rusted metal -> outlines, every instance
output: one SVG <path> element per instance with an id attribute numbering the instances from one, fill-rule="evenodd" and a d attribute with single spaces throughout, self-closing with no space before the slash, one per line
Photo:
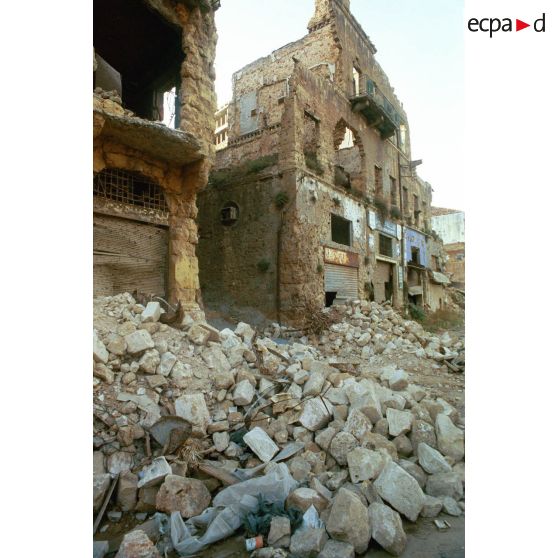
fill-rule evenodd
<path id="1" fill-rule="evenodd" d="M 359 267 L 358 254 L 344 251 L 327 247 L 324 247 L 324 262 L 329 263 L 350 267 Z"/>

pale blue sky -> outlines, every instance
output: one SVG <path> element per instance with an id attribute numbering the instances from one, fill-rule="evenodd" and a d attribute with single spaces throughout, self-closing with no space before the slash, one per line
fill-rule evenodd
<path id="1" fill-rule="evenodd" d="M 424 163 L 418 169 L 420 176 L 434 187 L 433 205 L 464 209 L 463 147 L 464 109 L 463 0 L 351 0 L 351 10 L 378 50 L 376 57 L 389 78 L 408 115 L 411 131 L 412 153 L 414 159 L 423 159 Z M 218 103 L 223 104 L 231 97 L 231 74 L 257 58 L 268 55 L 274 50 L 305 35 L 307 23 L 314 11 L 314 0 L 221 0 L 221 8 L 215 13 L 219 37 L 216 60 Z"/>

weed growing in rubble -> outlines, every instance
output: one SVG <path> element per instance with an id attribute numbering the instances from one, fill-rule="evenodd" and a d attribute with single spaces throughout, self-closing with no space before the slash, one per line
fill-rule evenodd
<path id="1" fill-rule="evenodd" d="M 463 313 L 448 309 L 438 309 L 438 310 L 426 316 L 422 324 L 424 328 L 435 333 L 439 331 L 449 330 L 461 327 L 464 325 L 464 317 Z"/>
<path id="2" fill-rule="evenodd" d="M 419 322 L 423 322 L 426 318 L 426 314 L 423 309 L 418 306 L 414 304 L 410 303 L 408 306 L 408 310 L 410 315 L 412 319 Z"/>

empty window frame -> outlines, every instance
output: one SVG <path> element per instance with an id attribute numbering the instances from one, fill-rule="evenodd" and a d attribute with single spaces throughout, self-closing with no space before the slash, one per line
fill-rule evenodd
<path id="1" fill-rule="evenodd" d="M 94 176 L 93 185 L 93 190 L 94 196 L 112 201 L 156 211 L 166 215 L 168 214 L 168 208 L 163 191 L 159 185 L 139 173 L 116 168 L 112 168 L 102 170 Z"/>
<path id="2" fill-rule="evenodd" d="M 397 181 L 395 177 L 390 176 L 390 197 L 391 205 L 393 206 L 397 206 L 397 202 L 398 198 L 397 193 Z"/>
<path id="3" fill-rule="evenodd" d="M 239 206 L 234 202 L 229 202 L 224 205 L 220 212 L 220 219 L 222 224 L 226 226 L 230 226 L 237 222 L 239 217 Z"/>
<path id="4" fill-rule="evenodd" d="M 331 241 L 348 246 L 351 246 L 352 242 L 352 222 L 334 214 L 331 214 Z"/>
<path id="5" fill-rule="evenodd" d="M 403 187 L 403 211 L 406 215 L 409 209 L 409 193 L 407 188 Z"/>
<path id="6" fill-rule="evenodd" d="M 374 178 L 375 196 L 380 197 L 382 197 L 383 191 L 383 189 L 382 168 L 376 165 L 375 164 L 374 171 Z"/>
<path id="7" fill-rule="evenodd" d="M 391 237 L 379 233 L 379 250 L 381 255 L 388 257 L 393 257 L 393 241 Z"/>
<path id="8" fill-rule="evenodd" d="M 359 95 L 360 93 L 361 76 L 361 72 L 355 67 L 353 67 L 352 70 L 353 91 L 353 95 Z"/>

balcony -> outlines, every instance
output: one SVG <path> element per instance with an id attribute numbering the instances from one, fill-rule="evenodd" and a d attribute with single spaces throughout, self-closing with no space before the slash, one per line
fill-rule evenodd
<path id="1" fill-rule="evenodd" d="M 392 136 L 402 121 L 401 117 L 394 107 L 379 89 L 371 78 L 365 74 L 361 74 L 358 83 L 358 91 L 351 96 L 350 100 L 353 112 L 360 112 L 365 117 L 369 124 L 377 129 L 381 134 L 382 139 L 386 139 Z"/>

